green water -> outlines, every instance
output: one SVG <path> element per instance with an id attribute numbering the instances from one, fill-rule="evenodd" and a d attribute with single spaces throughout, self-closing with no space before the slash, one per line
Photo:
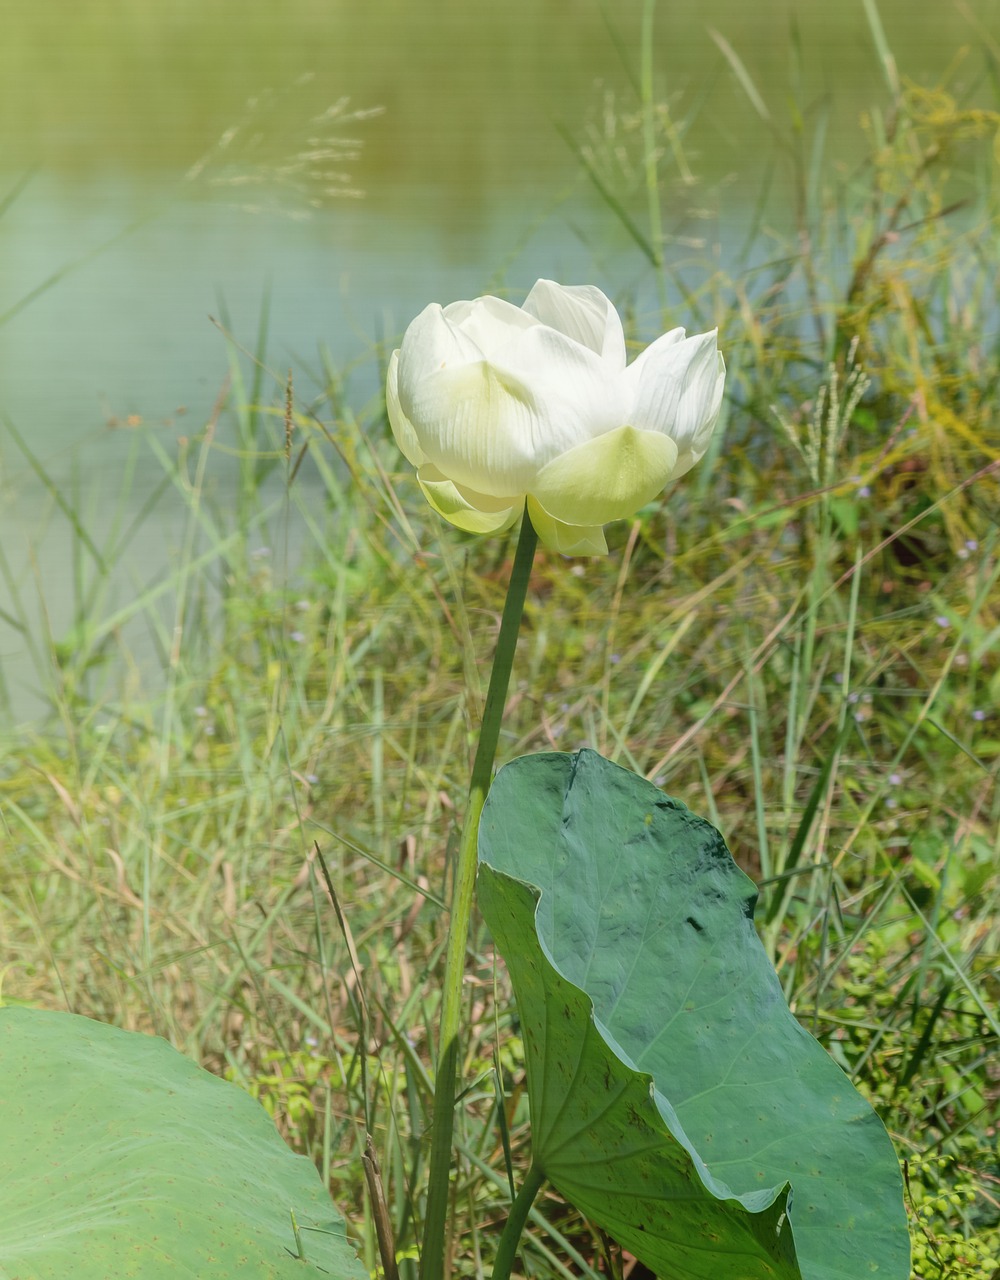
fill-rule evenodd
<path id="1" fill-rule="evenodd" d="M 253 335 L 266 289 L 276 351 L 308 357 L 326 343 L 339 360 L 363 360 L 370 337 L 398 329 L 423 302 L 500 285 L 526 289 L 538 274 L 599 278 L 615 293 L 631 287 L 642 263 L 610 256 L 617 242 L 565 138 L 596 148 L 622 202 L 644 217 L 638 114 L 643 14 L 652 13 L 652 88 L 667 111 L 664 217 L 668 236 L 720 236 L 717 212 L 724 227 L 743 218 L 765 170 L 771 174 L 773 212 L 788 203 L 789 168 L 775 148 L 773 125 L 789 136 L 797 120 L 807 155 L 822 133 L 826 164 L 847 170 L 861 153 L 860 113 L 887 103 L 886 77 L 863 0 L 830 5 L 803 0 L 663 0 L 654 8 L 639 0 L 513 0 L 501 5 L 454 0 L 289 0 L 267 5 L 234 0 L 52 0 L 36 5 L 0 0 L 0 199 L 11 202 L 0 219 L 0 405 L 50 454 L 130 415 L 162 423 L 181 405 L 202 417 L 222 376 L 221 343 L 209 320 L 224 302 L 242 338 Z M 956 91 L 983 82 L 1000 46 L 1000 0 L 880 0 L 878 11 L 899 70 L 926 83 L 950 73 Z M 720 38 L 739 56 L 774 123 L 760 117 L 719 46 Z M 69 268 L 67 275 L 26 306 L 39 284 Z"/>
<path id="2" fill-rule="evenodd" d="M 0 114 L 5 168 L 36 166 L 63 179 L 98 183 L 110 172 L 177 177 L 242 118 L 249 99 L 275 93 L 259 122 L 262 152 L 277 160 L 302 144 L 300 125 L 346 94 L 355 107 L 384 107 L 380 124 L 365 132 L 365 152 L 355 174 L 377 207 L 389 207 L 398 188 L 433 187 L 448 193 L 455 224 L 486 217 L 498 194 L 566 175 L 570 167 L 553 122 L 577 128 L 598 115 L 603 87 L 624 96 L 636 67 L 643 0 L 508 0 L 502 5 L 466 0 L 288 0 L 266 5 L 237 0 L 48 0 L 37 6 L 3 0 L 5 38 L 0 49 Z M 720 55 L 713 29 L 736 50 L 776 116 L 792 91 L 808 106 L 832 94 L 839 128 L 848 128 L 879 91 L 881 73 L 863 1 L 769 0 L 661 0 L 654 11 L 654 64 L 660 97 L 672 96 L 679 120 L 697 111 L 693 145 L 710 172 L 751 169 L 764 134 Z M 918 79 L 938 78 L 963 45 L 971 50 L 968 78 L 983 74 L 982 52 L 1000 39 L 1000 8 L 994 0 L 877 0 L 886 37 L 901 71 Z M 303 72 L 314 76 L 310 85 L 294 89 Z"/>
<path id="3" fill-rule="evenodd" d="M 663 0 L 653 9 L 638 0 L 507 0 L 503 5 L 461 0 L 288 0 L 265 5 L 241 0 L 0 0 L 0 406 L 61 491 L 86 504 L 96 526 L 122 490 L 129 433 L 141 424 L 173 452 L 177 436 L 200 430 L 227 377 L 222 322 L 251 349 L 265 318 L 268 362 L 278 378 L 292 365 L 300 397 L 309 398 L 323 351 L 348 372 L 347 395 L 357 409 L 378 393 L 374 342 L 395 335 L 422 305 L 502 287 L 523 291 L 540 275 L 597 282 L 615 296 L 642 292 L 650 270 L 586 182 L 566 137 L 597 155 L 623 204 L 643 220 L 641 32 L 644 14 L 653 14 L 650 71 L 666 155 L 662 199 L 667 254 L 694 239 L 710 253 L 745 231 L 763 175 L 771 175 L 770 218 L 779 220 L 792 199 L 776 129 L 830 172 L 849 173 L 863 153 L 862 112 L 888 105 L 887 79 L 863 0 L 830 5 L 807 0 Z M 899 73 L 991 102 L 990 70 L 1000 58 L 1000 0 L 880 0 L 878 11 Z M 0 419 L 0 540 L 20 590 L 45 598 L 57 633 L 71 614 L 66 520 Z M 138 503 L 162 474 L 148 448 L 126 480 Z M 16 673 L 25 646 L 0 615 L 0 662 Z M 152 524 L 135 545 L 146 569 L 164 555 L 163 533 Z M 752 104 L 719 40 L 739 57 L 766 116 Z M 0 582 L 0 612 L 13 610 L 9 589 Z"/>

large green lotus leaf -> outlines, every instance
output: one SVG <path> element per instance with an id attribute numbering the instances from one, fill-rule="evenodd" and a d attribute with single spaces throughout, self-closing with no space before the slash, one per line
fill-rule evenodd
<path id="1" fill-rule="evenodd" d="M 515 986 L 526 1052 L 534 1159 L 553 1186 L 652 1268 L 675 1280 L 800 1276 L 810 1280 L 908 1280 L 909 1246 L 898 1161 L 882 1123 L 825 1051 L 793 1018 L 752 924 L 756 893 L 713 827 L 642 779 L 590 752 L 525 756 L 499 771 L 483 813 L 479 838 L 479 900 Z"/>
<path id="2" fill-rule="evenodd" d="M 367 1274 L 347 1240 L 344 1227 L 313 1164 L 288 1150 L 264 1109 L 240 1089 L 210 1075 L 159 1038 L 130 1033 L 71 1014 L 7 1007 L 0 1009 L 0 1275 L 1 1280 L 169 1280 L 206 1278 L 367 1280 Z M 307 1261 L 298 1258 L 289 1210 L 294 1211 Z"/>

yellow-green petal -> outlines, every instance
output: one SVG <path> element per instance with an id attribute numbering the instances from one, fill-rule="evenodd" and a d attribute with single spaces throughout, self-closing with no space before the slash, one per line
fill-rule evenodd
<path id="1" fill-rule="evenodd" d="M 628 518 L 663 490 L 675 467 L 678 456 L 677 445 L 664 434 L 623 426 L 577 446 L 547 463 L 539 472 L 530 492 L 548 515 L 556 520 L 570 525 L 595 526 L 614 520 Z"/>
<path id="2" fill-rule="evenodd" d="M 433 509 L 455 526 L 467 532 L 479 534 L 498 533 L 512 525 L 523 509 L 524 501 L 522 497 L 498 499 L 461 488 L 431 466 L 420 467 L 417 476 L 422 492 Z"/>
<path id="3" fill-rule="evenodd" d="M 542 544 L 552 551 L 569 556 L 598 556 L 608 554 L 608 549 L 602 527 L 571 525 L 557 520 L 547 513 L 533 497 L 529 496 L 527 502 L 528 515 Z"/>

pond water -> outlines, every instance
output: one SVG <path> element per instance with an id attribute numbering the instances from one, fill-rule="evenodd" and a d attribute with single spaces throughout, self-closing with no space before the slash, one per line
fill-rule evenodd
<path id="1" fill-rule="evenodd" d="M 17 705 L 26 676 L 24 638 L 3 619 L 20 612 L 11 591 L 44 600 L 57 635 L 71 613 L 66 525 L 58 504 L 17 439 L 23 440 L 60 493 L 84 495 L 98 527 L 105 495 L 120 491 L 128 432 L 152 430 L 167 449 L 202 426 L 227 374 L 222 316 L 239 342 L 253 349 L 266 312 L 269 363 L 281 372 L 291 365 L 304 395 L 322 349 L 348 373 L 347 395 L 358 409 L 377 391 L 375 341 L 395 335 L 424 304 L 506 287 L 519 295 L 540 275 L 598 282 L 614 295 L 640 289 L 647 269 L 588 185 L 566 137 L 619 157 L 619 194 L 642 211 L 638 111 L 644 14 L 652 18 L 651 69 L 656 99 L 670 109 L 666 222 L 671 233 L 721 239 L 742 219 L 774 150 L 771 125 L 754 110 L 723 47 L 734 49 L 775 120 L 786 128 L 793 97 L 805 108 L 807 132 L 828 110 L 827 153 L 849 164 L 860 152 L 859 112 L 888 99 L 865 0 L 832 6 L 789 0 L 660 0 L 508 0 L 503 6 L 465 0 L 289 0 L 265 7 L 238 0 L 47 0 L 43 6 L 0 0 L 5 12 L 0 60 L 0 542 L 8 571 L 0 583 L 0 659 Z M 1000 33 L 1000 0 L 913 5 L 912 0 L 879 0 L 878 13 L 900 71 L 924 83 L 941 78 L 963 47 L 969 83 Z M 131 483 L 136 504 L 163 473 L 147 448 Z M 148 567 L 165 554 L 163 538 L 149 525 L 133 550 Z M 780 165 L 771 206 L 779 218 L 783 195 Z"/>

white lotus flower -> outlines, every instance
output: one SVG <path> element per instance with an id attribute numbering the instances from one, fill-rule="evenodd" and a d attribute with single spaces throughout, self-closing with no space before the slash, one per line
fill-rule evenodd
<path id="1" fill-rule="evenodd" d="M 631 516 L 703 457 L 720 412 L 725 372 L 714 331 L 688 338 L 680 327 L 658 338 L 628 367 L 622 321 L 606 296 L 594 286 L 565 286 L 539 279 L 520 308 L 493 296 L 427 308 L 410 324 L 387 369 L 387 407 L 393 433 L 432 507 L 460 529 L 478 533 L 498 532 L 512 524 L 525 508 L 543 544 L 568 556 L 607 554 L 603 524 Z"/>

